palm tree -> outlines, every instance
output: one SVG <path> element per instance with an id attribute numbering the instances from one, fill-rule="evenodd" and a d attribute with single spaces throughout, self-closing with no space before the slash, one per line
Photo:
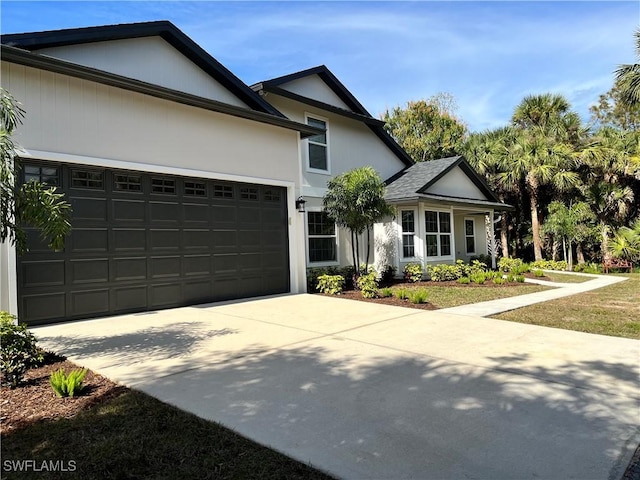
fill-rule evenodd
<path id="1" fill-rule="evenodd" d="M 64 199 L 64 195 L 42 183 L 32 181 L 17 187 L 19 163 L 15 155 L 15 146 L 12 140 L 12 135 L 16 127 L 21 123 L 24 113 L 18 102 L 5 90 L 0 88 L 0 242 L 8 240 L 15 244 L 19 253 L 23 253 L 27 248 L 26 234 L 20 226 L 28 224 L 40 229 L 41 235 L 53 250 L 63 249 L 65 238 L 71 228 L 69 221 L 71 210 L 70 206 Z"/>
<path id="2" fill-rule="evenodd" d="M 615 71 L 616 81 L 619 82 L 621 91 L 621 99 L 630 106 L 639 105 L 640 103 L 640 64 L 636 63 L 634 64 L 623 64 Z M 636 45 L 635 47 L 637 59 L 640 59 L 640 29 L 634 33 Z"/>

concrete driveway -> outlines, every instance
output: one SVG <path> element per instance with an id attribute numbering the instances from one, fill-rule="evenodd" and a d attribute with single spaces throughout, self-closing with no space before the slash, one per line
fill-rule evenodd
<path id="1" fill-rule="evenodd" d="M 294 295 L 225 304 L 199 306 L 37 328 L 33 329 L 42 345 L 108 377 L 205 418 L 217 421 L 252 439 L 342 478 L 410 479 L 619 479 L 640 439 L 640 341 L 594 335 L 482 318 L 401 308 L 313 295 Z"/>

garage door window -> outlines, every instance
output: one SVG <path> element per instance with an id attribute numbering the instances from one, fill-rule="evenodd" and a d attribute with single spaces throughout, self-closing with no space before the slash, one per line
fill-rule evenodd
<path id="1" fill-rule="evenodd" d="M 247 187 L 249 188 L 240 188 L 240 197 L 241 199 L 250 200 L 258 200 L 258 190 L 257 188 L 253 188 Z"/>
<path id="2" fill-rule="evenodd" d="M 270 189 L 266 189 L 264 192 L 264 200 L 270 202 L 279 202 L 281 199 L 280 192 L 276 190 Z"/>
<path id="3" fill-rule="evenodd" d="M 138 192 L 142 192 L 142 186 L 141 177 L 136 175 L 127 175 L 117 174 L 113 177 L 115 178 L 114 188 L 119 191 Z"/>
<path id="4" fill-rule="evenodd" d="M 59 173 L 58 168 L 52 167 L 43 167 L 43 166 L 24 164 L 24 179 L 25 183 L 31 181 L 40 182 L 52 186 L 59 186 Z"/>
<path id="5" fill-rule="evenodd" d="M 162 194 L 175 195 L 176 191 L 176 183 L 174 179 L 160 178 L 151 178 L 151 189 L 152 193 L 158 194 Z"/>
<path id="6" fill-rule="evenodd" d="M 104 190 L 104 177 L 103 172 L 99 172 L 87 170 L 72 170 L 71 175 L 71 183 L 74 188 L 91 189 Z"/>
<path id="7" fill-rule="evenodd" d="M 229 185 L 214 184 L 213 188 L 214 190 L 214 197 L 219 198 L 225 198 L 230 199 L 234 198 L 234 194 L 233 187 Z"/>
<path id="8" fill-rule="evenodd" d="M 206 184 L 202 182 L 184 181 L 184 193 L 186 196 L 207 197 L 206 188 Z"/>

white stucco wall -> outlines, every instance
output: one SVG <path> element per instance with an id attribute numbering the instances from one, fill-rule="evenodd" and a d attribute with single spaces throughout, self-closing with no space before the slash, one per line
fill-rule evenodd
<path id="1" fill-rule="evenodd" d="M 424 193 L 442 195 L 474 199 L 487 200 L 486 196 L 478 188 L 458 166 L 450 171 L 441 178 Z"/>
<path id="2" fill-rule="evenodd" d="M 46 55 L 143 81 L 237 106 L 248 108 L 243 102 L 160 37 L 145 37 L 48 48 L 37 50 L 39 54 Z"/>
<path id="3" fill-rule="evenodd" d="M 341 108 L 348 110 L 352 110 L 326 85 L 326 83 L 316 75 L 315 75 L 305 77 L 280 85 L 280 87 L 294 93 L 310 98 Z"/>

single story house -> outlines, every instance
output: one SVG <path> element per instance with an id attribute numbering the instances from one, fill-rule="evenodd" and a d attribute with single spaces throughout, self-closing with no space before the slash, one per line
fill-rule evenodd
<path id="1" fill-rule="evenodd" d="M 329 178 L 359 166 L 372 165 L 388 183 L 387 200 L 398 206 L 398 217 L 376 226 L 376 264 L 401 266 L 409 261 L 448 262 L 487 252 L 485 218 L 493 219 L 493 211 L 505 208 L 462 157 L 416 164 L 329 70 L 321 66 L 247 86 L 170 22 L 161 21 L 6 35 L 1 36 L 1 85 L 22 103 L 27 116 L 14 134 L 23 167 L 21 181 L 40 180 L 63 192 L 73 207 L 72 231 L 62 252 L 49 252 L 35 231 L 28 231 L 30 252 L 19 256 L 10 244 L 0 244 L 0 309 L 18 313 L 22 321 L 35 324 L 144 311 L 237 298 L 305 291 L 307 267 L 350 264 L 349 234 L 336 227 L 322 211 L 322 200 Z"/>

